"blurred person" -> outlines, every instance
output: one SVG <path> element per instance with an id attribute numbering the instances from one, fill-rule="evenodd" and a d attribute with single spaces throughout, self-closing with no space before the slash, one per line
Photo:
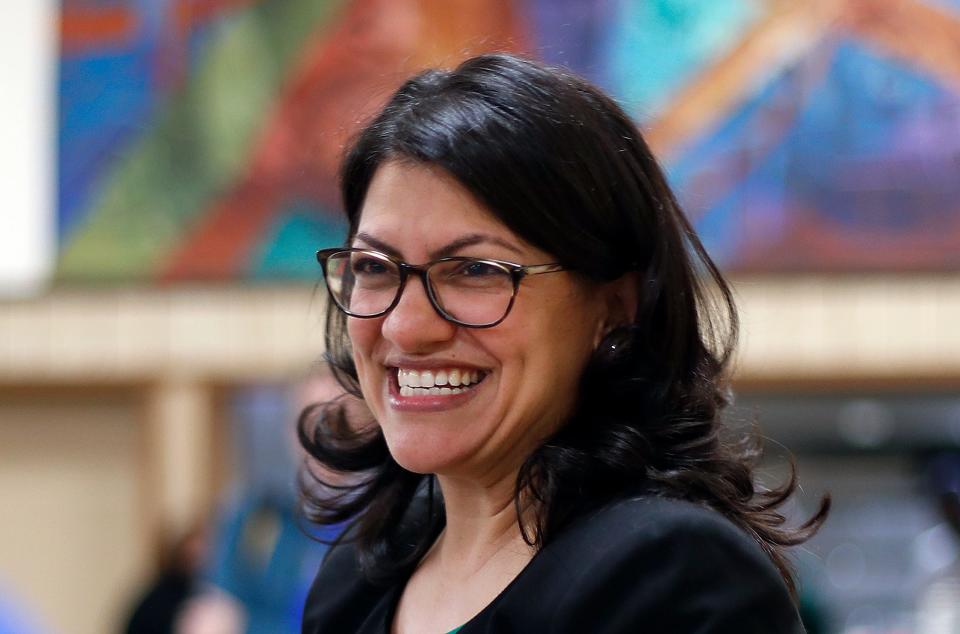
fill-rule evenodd
<path id="1" fill-rule="evenodd" d="M 123 631 L 127 634 L 171 634 L 176 632 L 175 624 L 188 600 L 196 596 L 199 589 L 199 574 L 208 549 L 208 530 L 203 522 L 197 522 L 181 534 L 168 540 L 163 549 L 159 574 L 134 604 Z"/>
<path id="2" fill-rule="evenodd" d="M 246 627 L 246 614 L 244 608 L 231 596 L 214 587 L 208 586 L 200 593 L 189 599 L 179 612 L 175 621 L 175 634 L 242 634 Z"/>
<path id="3" fill-rule="evenodd" d="M 223 593 L 210 595 L 211 602 L 201 601 L 191 622 L 199 628 L 221 616 L 228 617 L 231 600 L 242 613 L 233 632 L 247 634 L 283 634 L 299 631 L 308 590 L 329 543 L 338 536 L 342 526 L 306 527 L 297 513 L 295 475 L 304 455 L 293 424 L 280 427 L 280 421 L 294 418 L 283 415 L 290 407 L 296 412 L 310 403 L 320 401 L 353 402 L 352 408 L 363 404 L 345 393 L 326 366 L 321 366 L 297 382 L 292 389 L 256 388 L 245 390 L 247 420 L 241 434 L 251 446 L 246 454 L 246 476 L 217 518 L 211 556 L 205 567 L 205 578 Z"/>
<path id="4" fill-rule="evenodd" d="M 280 634 L 296 632 L 302 617 L 303 605 L 312 575 L 326 550 L 306 533 L 298 520 L 295 497 L 291 496 L 269 496 L 253 490 L 227 505 L 217 523 L 214 553 L 206 569 L 205 579 L 233 601 L 242 613 L 242 626 L 236 634 Z M 222 605 L 224 601 L 214 594 L 212 598 Z"/>
<path id="5" fill-rule="evenodd" d="M 957 634 L 960 630 L 960 559 L 955 559 L 951 564 L 941 571 L 936 576 L 921 593 L 918 605 L 918 634 Z M 952 529 L 954 537 L 960 537 L 960 452 L 943 452 L 935 455 L 929 460 L 927 467 L 927 479 L 931 491 L 935 495 L 938 507 L 948 526 Z"/>
<path id="6" fill-rule="evenodd" d="M 495 53 L 470 59 L 452 71 L 428 70 L 407 81 L 359 136 L 343 162 L 341 189 L 349 226 L 347 246 L 318 252 L 331 300 L 326 327 L 327 360 L 346 389 L 365 402 L 375 421 L 365 426 L 336 401 L 306 409 L 301 418 L 301 440 L 317 464 L 346 478 L 332 483 L 315 473 L 318 488 L 305 488 L 306 512 L 321 525 L 349 521 L 350 527 L 322 566 L 307 601 L 303 632 L 409 632 L 788 633 L 801 631 L 785 548 L 801 543 L 823 522 L 829 501 L 797 530 L 785 526 L 780 507 L 796 488 L 794 478 L 777 490 L 759 490 L 754 483 L 755 445 L 724 441 L 721 413 L 728 400 L 727 368 L 738 324 L 731 292 L 690 226 L 636 126 L 610 98 L 576 75 L 515 56 Z"/>

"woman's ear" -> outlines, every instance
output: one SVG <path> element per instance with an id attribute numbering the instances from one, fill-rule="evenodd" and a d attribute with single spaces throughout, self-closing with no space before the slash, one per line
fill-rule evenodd
<path id="1" fill-rule="evenodd" d="M 600 322 L 595 338 L 594 347 L 596 348 L 603 339 L 616 328 L 634 323 L 636 319 L 640 297 L 640 272 L 628 272 L 617 279 L 602 285 L 601 292 L 604 313 Z"/>

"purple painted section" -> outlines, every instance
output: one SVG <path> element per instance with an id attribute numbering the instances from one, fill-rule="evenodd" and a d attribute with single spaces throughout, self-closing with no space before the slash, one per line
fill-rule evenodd
<path id="1" fill-rule="evenodd" d="M 547 62 L 566 66 L 599 82 L 604 84 L 606 61 L 605 45 L 609 37 L 611 21 L 616 18 L 618 1 L 610 0 L 526 0 L 518 3 L 523 11 L 535 43 L 534 52 Z"/>
<path id="2" fill-rule="evenodd" d="M 672 167 L 672 177 L 706 241 L 725 266 L 744 269 L 807 270 L 917 269 L 960 268 L 960 96 L 912 69 L 879 57 L 853 42 L 842 42 L 834 50 L 825 76 L 811 85 L 809 69 L 800 65 L 783 73 L 711 133 L 694 143 Z"/>

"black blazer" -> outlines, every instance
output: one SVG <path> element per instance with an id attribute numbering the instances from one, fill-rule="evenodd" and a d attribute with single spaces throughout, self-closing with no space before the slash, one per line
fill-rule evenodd
<path id="1" fill-rule="evenodd" d="M 589 634 L 625 633 L 656 634 L 795 634 L 803 632 L 797 612 L 775 567 L 754 540 L 718 513 L 691 503 L 644 495 L 610 505 L 580 519 L 552 540 L 488 606 L 462 626 L 458 634 L 524 633 Z M 387 634 L 405 579 L 386 587 L 372 585 L 360 575 L 352 546 L 337 547 L 321 568 L 308 597 L 304 613 L 303 634 Z"/>

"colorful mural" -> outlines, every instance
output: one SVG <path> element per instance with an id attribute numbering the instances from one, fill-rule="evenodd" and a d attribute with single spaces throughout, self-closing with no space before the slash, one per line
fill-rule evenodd
<path id="1" fill-rule="evenodd" d="M 953 11 L 917 2 L 870 2 L 850 1 L 818 16 L 796 6 L 767 16 L 749 30 L 736 47 L 678 95 L 683 104 L 654 123 L 653 137 L 668 156 L 671 175 L 711 250 L 728 267 L 761 271 L 957 269 L 960 265 L 960 7 Z M 718 103 L 732 105 L 713 115 Z"/>
<path id="2" fill-rule="evenodd" d="M 821 3 L 780 0 L 503 0 L 62 0 L 59 167 L 60 282 L 173 282 L 187 280 L 316 280 L 312 251 L 343 240 L 333 175 L 345 141 L 403 77 L 424 66 L 453 65 L 465 56 L 488 50 L 515 50 L 573 67 L 611 91 L 642 124 L 712 252 L 726 269 L 767 271 L 956 269 L 960 264 L 960 3 L 955 0 L 851 0 Z"/>

